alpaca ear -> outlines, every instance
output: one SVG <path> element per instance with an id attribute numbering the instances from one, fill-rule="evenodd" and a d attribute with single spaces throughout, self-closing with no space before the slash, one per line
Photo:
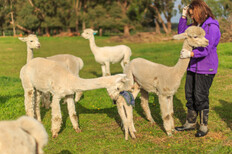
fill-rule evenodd
<path id="1" fill-rule="evenodd" d="M 27 40 L 27 38 L 25 37 L 19 37 L 17 38 L 23 42 L 26 42 Z"/>
<path id="2" fill-rule="evenodd" d="M 182 34 L 175 35 L 174 34 L 173 39 L 177 39 L 178 40 L 187 38 L 187 33 L 180 33 Z"/>

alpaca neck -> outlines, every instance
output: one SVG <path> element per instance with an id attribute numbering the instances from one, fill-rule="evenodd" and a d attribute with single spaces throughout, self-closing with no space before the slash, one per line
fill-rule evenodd
<path id="1" fill-rule="evenodd" d="M 89 39 L 90 45 L 90 47 L 93 54 L 96 54 L 97 50 L 98 47 L 96 46 L 94 36 L 93 36 Z"/>
<path id="2" fill-rule="evenodd" d="M 32 49 L 28 47 L 27 48 L 27 63 L 31 60 L 33 59 L 33 49 Z"/>
<path id="3" fill-rule="evenodd" d="M 78 91 L 84 91 L 98 89 L 104 88 L 108 88 L 112 86 L 115 82 L 115 78 L 112 77 L 112 76 L 109 76 L 105 77 L 101 77 L 93 79 L 84 79 L 75 77 L 75 81 L 71 83 L 73 84 L 71 85 L 73 90 L 77 92 Z"/>
<path id="4" fill-rule="evenodd" d="M 180 57 L 177 63 L 174 67 L 176 72 L 178 72 L 180 78 L 182 78 L 184 74 L 185 73 L 187 68 L 189 64 L 190 58 L 186 58 L 182 59 Z M 192 47 L 188 45 L 188 43 L 186 39 L 183 44 L 182 49 L 186 49 L 187 50 L 192 51 Z"/>

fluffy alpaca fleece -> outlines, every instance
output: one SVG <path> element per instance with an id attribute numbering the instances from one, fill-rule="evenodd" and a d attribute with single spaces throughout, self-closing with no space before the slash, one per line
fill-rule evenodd
<path id="1" fill-rule="evenodd" d="M 30 62 L 23 66 L 20 72 L 20 76 L 24 90 L 25 102 L 25 109 L 28 116 L 33 117 L 40 119 L 40 110 L 39 106 L 40 98 L 39 93 L 45 93 L 49 92 L 52 94 L 53 98 L 51 106 L 52 110 L 52 136 L 56 138 L 61 127 L 62 119 L 60 107 L 60 101 L 63 97 L 66 100 L 68 108 L 69 115 L 73 126 L 77 133 L 81 131 L 78 125 L 78 118 L 76 114 L 74 101 L 73 98 L 74 93 L 77 92 L 96 89 L 105 88 L 109 88 L 111 92 L 110 98 L 115 95 L 119 95 L 120 91 L 124 91 L 124 83 L 127 77 L 123 74 L 120 74 L 112 76 L 103 77 L 92 79 L 83 79 L 74 75 L 69 71 L 57 63 L 53 61 L 42 58 L 33 58 Z"/>
<path id="2" fill-rule="evenodd" d="M 186 70 L 190 60 L 190 58 L 180 58 L 175 66 L 171 67 L 160 64 L 154 63 L 145 59 L 137 58 L 132 60 L 124 72 L 131 81 L 131 86 L 135 81 L 141 88 L 141 105 L 143 109 L 148 120 L 153 123 L 154 121 L 151 114 L 148 104 L 149 95 L 148 94 L 149 92 L 156 93 L 158 96 L 162 118 L 164 123 L 164 127 L 168 135 L 171 136 L 174 129 L 174 124 L 173 113 L 174 115 L 173 106 L 173 96 L 176 92 L 180 86 L 181 80 Z M 208 41 L 205 37 L 205 32 L 202 28 L 194 26 L 190 26 L 184 33 L 174 36 L 174 39 L 185 39 L 183 45 L 182 49 L 186 49 L 185 53 L 186 52 L 192 51 L 193 47 L 205 47 L 208 45 Z"/>
<path id="3" fill-rule="evenodd" d="M 132 105 L 128 105 L 124 98 L 120 95 L 115 95 L 117 96 L 111 97 L 116 103 L 119 115 L 122 121 L 122 124 L 125 136 L 125 140 L 128 140 L 129 133 L 133 139 L 136 138 L 135 134 L 136 130 L 134 126 L 133 117 L 133 109 Z M 134 89 L 132 93 L 132 94 L 134 98 L 138 95 L 140 87 L 135 82 L 133 89 Z M 110 92 L 107 88 L 107 90 L 110 95 Z M 125 84 L 125 87 L 128 87 L 128 85 L 126 86 Z"/>
<path id="4" fill-rule="evenodd" d="M 98 33 L 92 29 L 85 29 L 83 33 L 81 34 L 83 38 L 88 39 L 89 39 L 90 45 L 91 50 L 94 55 L 96 62 L 100 63 L 101 65 L 103 77 L 104 76 L 110 75 L 110 63 L 116 63 L 120 62 L 121 65 L 124 71 L 125 65 L 129 63 L 131 54 L 131 50 L 128 46 L 124 45 L 110 46 L 100 47 L 96 46 L 94 38 L 94 33 Z"/>
<path id="5" fill-rule="evenodd" d="M 83 68 L 84 64 L 81 58 L 68 54 L 60 54 L 52 56 L 46 58 L 57 62 L 74 74 L 74 75 L 79 76 L 79 71 Z M 39 40 L 37 36 L 33 34 L 31 34 L 26 37 L 18 37 L 20 38 L 18 39 L 27 44 L 27 63 L 34 58 L 33 57 L 33 49 L 37 49 L 41 47 Z M 49 93 L 45 94 L 43 92 L 42 102 L 42 106 L 44 106 L 48 109 L 49 108 L 51 103 L 50 100 L 50 95 Z M 76 102 L 79 101 L 80 97 L 82 96 L 82 92 L 77 92 L 75 96 L 75 100 Z"/>
<path id="6" fill-rule="evenodd" d="M 47 143 L 48 141 L 48 136 L 46 131 L 42 124 L 33 118 L 25 116 L 23 116 L 18 119 L 13 121 L 0 121 L 0 153 L 3 154 L 42 154 L 44 153 L 42 149 Z"/>

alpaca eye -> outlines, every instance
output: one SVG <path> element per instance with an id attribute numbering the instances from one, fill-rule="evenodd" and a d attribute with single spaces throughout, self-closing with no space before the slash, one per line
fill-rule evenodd
<path id="1" fill-rule="evenodd" d="M 33 40 L 29 41 L 32 42 L 33 42 Z"/>
<path id="2" fill-rule="evenodd" d="M 194 36 L 194 38 L 197 38 L 197 36 Z"/>

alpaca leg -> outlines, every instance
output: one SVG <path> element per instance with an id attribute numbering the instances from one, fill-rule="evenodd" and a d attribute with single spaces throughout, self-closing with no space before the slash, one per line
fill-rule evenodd
<path id="1" fill-rule="evenodd" d="M 101 65 L 102 72 L 102 76 L 106 76 L 106 66 L 105 65 Z"/>
<path id="2" fill-rule="evenodd" d="M 110 70 L 110 62 L 105 62 L 106 70 L 106 76 L 110 76 L 111 75 Z"/>
<path id="3" fill-rule="evenodd" d="M 33 118 L 35 117 L 35 113 L 34 109 L 35 105 L 34 107 L 35 103 L 35 93 L 34 89 L 26 89 L 25 91 L 24 89 L 24 94 L 25 100 L 24 100 L 26 115 L 30 117 L 34 117 Z"/>
<path id="4" fill-rule="evenodd" d="M 174 116 L 173 103 L 173 96 L 169 96 L 171 97 L 168 97 L 168 101 L 170 101 L 170 104 L 169 113 L 171 116 L 171 127 L 173 133 L 175 130 L 174 120 Z"/>
<path id="5" fill-rule="evenodd" d="M 123 70 L 124 71 L 125 70 L 125 66 L 124 61 L 123 59 L 120 63 Z"/>
<path id="6" fill-rule="evenodd" d="M 132 105 L 129 105 L 129 107 L 125 100 L 123 101 L 122 101 L 124 109 L 125 109 L 125 114 L 126 112 L 127 118 L 128 128 L 130 133 L 132 137 L 132 138 L 136 138 L 134 134 L 134 132 L 136 132 L 133 121 L 133 109 Z"/>
<path id="7" fill-rule="evenodd" d="M 141 89 L 141 106 L 143 109 L 147 118 L 151 123 L 155 123 L 151 115 L 150 109 L 148 103 L 149 96 L 148 92 L 143 89 Z"/>
<path id="8" fill-rule="evenodd" d="M 53 96 L 52 105 L 51 103 L 52 113 L 52 125 L 51 129 L 52 133 L 52 137 L 54 138 L 58 137 L 58 133 L 60 130 L 62 122 L 62 118 L 60 106 L 60 98 L 56 96 Z"/>
<path id="9" fill-rule="evenodd" d="M 83 92 L 79 91 L 81 92 L 76 92 L 75 95 L 75 102 L 78 102 L 83 94 Z"/>
<path id="10" fill-rule="evenodd" d="M 132 94 L 134 98 L 135 100 L 140 91 L 140 89 L 139 85 L 135 82 L 132 88 L 133 90 Z"/>
<path id="11" fill-rule="evenodd" d="M 73 126 L 73 127 L 77 133 L 81 132 L 81 131 L 78 124 L 78 118 L 76 114 L 74 101 L 73 96 L 74 95 L 69 95 L 71 96 L 67 96 L 66 98 L 68 110 L 70 119 Z"/>
<path id="12" fill-rule="evenodd" d="M 41 91 L 40 93 L 37 89 L 36 91 L 36 95 L 35 108 L 36 119 L 40 122 L 41 122 L 40 108 L 41 95 Z"/>
<path id="13" fill-rule="evenodd" d="M 125 133 L 125 140 L 128 140 L 128 131 L 127 124 L 127 120 L 124 110 L 122 102 L 123 101 L 121 97 L 117 100 L 117 104 L 116 102 L 117 106 L 118 112 L 121 118 Z"/>
<path id="14" fill-rule="evenodd" d="M 126 103 L 124 99 L 123 97 L 122 99 L 121 95 L 117 101 L 117 104 L 118 112 L 122 120 L 123 125 L 125 133 L 125 140 L 128 140 L 128 134 L 130 133 L 132 137 L 132 138 L 136 138 L 134 134 L 132 123 L 133 124 L 131 121 L 133 121 L 133 119 L 129 119 L 129 118 L 133 118 L 133 116 L 129 114 L 133 113 L 127 109 L 130 107 L 126 104 Z"/>
<path id="15" fill-rule="evenodd" d="M 166 96 L 159 95 L 159 98 L 160 108 L 162 116 L 163 124 L 168 136 L 172 136 L 172 120 L 169 110 L 170 112 L 171 103 L 170 105 L 170 100 L 167 99 L 171 99 Z"/>

